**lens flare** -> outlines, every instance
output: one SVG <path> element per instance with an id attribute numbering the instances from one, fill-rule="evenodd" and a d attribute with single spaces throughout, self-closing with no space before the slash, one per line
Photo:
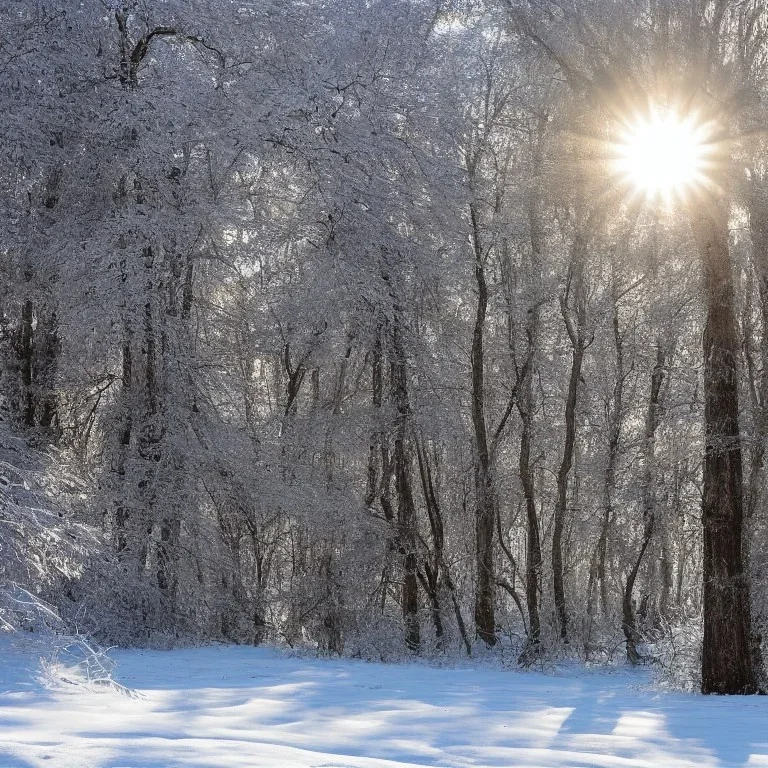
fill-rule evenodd
<path id="1" fill-rule="evenodd" d="M 714 148 L 709 125 L 699 121 L 695 115 L 683 117 L 675 111 L 652 108 L 648 114 L 626 123 L 615 145 L 615 171 L 626 185 L 650 199 L 659 199 L 668 203 L 685 197 L 698 188 L 709 186 L 711 182 L 709 171 L 712 166 Z"/>

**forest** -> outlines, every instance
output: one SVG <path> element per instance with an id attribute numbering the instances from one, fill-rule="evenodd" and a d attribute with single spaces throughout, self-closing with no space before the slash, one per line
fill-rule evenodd
<path id="1" fill-rule="evenodd" d="M 756 693 L 766 687 L 763 659 L 768 641 L 768 10 L 761 0 L 10 0 L 0 7 L 0 626 L 9 633 L 53 631 L 112 646 L 165 648 L 217 642 L 264 645 L 370 660 L 495 658 L 527 669 L 554 663 L 653 665 L 672 686 L 709 693 Z"/>

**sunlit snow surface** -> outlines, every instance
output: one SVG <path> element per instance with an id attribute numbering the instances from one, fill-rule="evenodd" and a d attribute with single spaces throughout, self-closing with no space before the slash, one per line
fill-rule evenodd
<path id="1" fill-rule="evenodd" d="M 643 672 L 519 673 L 490 667 L 448 668 L 289 658 L 274 651 L 244 647 L 218 647 L 167 652 L 117 651 L 117 679 L 141 695 L 132 698 L 114 690 L 90 691 L 66 685 L 48 687 L 29 680 L 35 661 L 3 646 L 0 670 L 0 767 L 41 766 L 49 768 L 172 768 L 184 766 L 199 768 L 389 768 L 408 766 L 491 766 L 641 768 L 768 766 L 768 697 L 698 697 L 654 692 Z"/>

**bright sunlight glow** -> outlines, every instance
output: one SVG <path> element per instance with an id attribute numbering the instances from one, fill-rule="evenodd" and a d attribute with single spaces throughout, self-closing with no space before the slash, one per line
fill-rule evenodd
<path id="1" fill-rule="evenodd" d="M 693 117 L 682 117 L 674 111 L 654 108 L 648 114 L 625 125 L 616 145 L 616 170 L 626 184 L 650 199 L 660 199 L 667 203 L 677 198 L 683 198 L 692 191 L 708 183 L 707 169 L 711 164 L 712 145 L 708 140 L 708 128 Z"/>

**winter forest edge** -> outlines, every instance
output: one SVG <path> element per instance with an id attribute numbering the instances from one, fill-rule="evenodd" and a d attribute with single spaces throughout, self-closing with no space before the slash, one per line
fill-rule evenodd
<path id="1" fill-rule="evenodd" d="M 0 6 L 0 629 L 90 638 L 103 645 L 166 647 L 213 642 L 269 644 L 378 661 L 491 656 L 524 668 L 561 661 L 652 666 L 667 685 L 707 693 L 755 693 L 767 687 L 762 659 L 768 642 L 768 133 L 768 11 L 763 0 L 502 0 L 484 3 L 447 0 L 177 0 L 39 3 L 15 0 Z M 659 104 L 680 111 L 703 135 L 699 179 L 652 197 L 616 169 L 629 124 Z"/>

